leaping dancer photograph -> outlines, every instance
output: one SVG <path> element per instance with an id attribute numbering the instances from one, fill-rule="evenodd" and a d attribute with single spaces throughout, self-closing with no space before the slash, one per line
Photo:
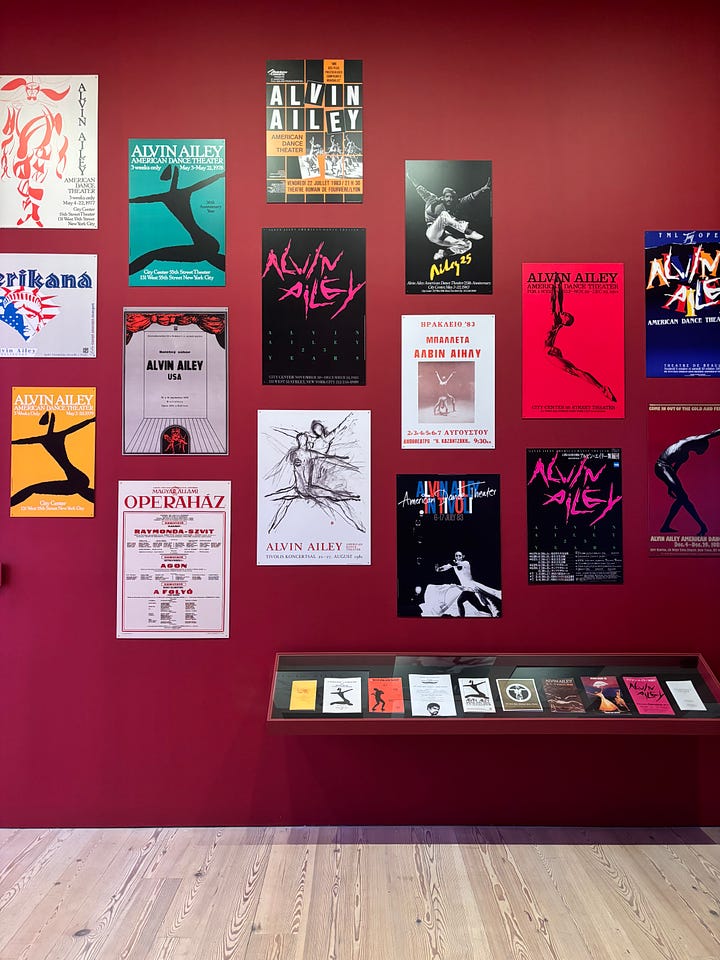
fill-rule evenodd
<path id="1" fill-rule="evenodd" d="M 407 174 L 408 179 L 425 205 L 426 238 L 437 248 L 433 256 L 436 261 L 444 258 L 448 253 L 465 254 L 472 248 L 472 242 L 483 239 L 483 235 L 473 228 L 466 216 L 468 206 L 485 192 L 490 190 L 491 178 L 480 188 L 459 198 L 456 190 L 449 186 L 443 187 L 441 195 L 437 195 L 415 181 L 413 177 Z"/>

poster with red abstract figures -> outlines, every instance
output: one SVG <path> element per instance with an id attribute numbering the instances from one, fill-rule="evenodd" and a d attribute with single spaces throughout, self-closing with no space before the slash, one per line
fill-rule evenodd
<path id="1" fill-rule="evenodd" d="M 0 227 L 97 229 L 97 76 L 42 76 L 22 74 L 0 76 Z"/>

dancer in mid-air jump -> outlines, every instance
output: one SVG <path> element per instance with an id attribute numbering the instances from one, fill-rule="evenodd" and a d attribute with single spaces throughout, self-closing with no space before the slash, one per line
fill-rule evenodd
<path id="1" fill-rule="evenodd" d="M 90 487 L 89 477 L 82 471 L 71 463 L 66 450 L 66 439 L 68 435 L 81 429 L 95 421 L 94 416 L 60 431 L 55 431 L 55 414 L 46 411 L 39 420 L 40 425 L 47 426 L 46 432 L 36 436 L 13 439 L 11 444 L 40 444 L 63 471 L 66 479 L 45 481 L 32 484 L 20 490 L 11 497 L 11 506 L 21 503 L 34 494 L 51 494 L 61 496 L 70 496 L 76 494 L 94 504 L 94 489 Z"/>
<path id="2" fill-rule="evenodd" d="M 698 537 L 707 535 L 708 529 L 684 488 L 678 476 L 678 471 L 689 458 L 690 453 L 703 454 L 709 449 L 709 440 L 720 435 L 720 428 L 708 433 L 685 438 L 667 447 L 659 456 L 655 465 L 655 475 L 667 486 L 668 494 L 674 501 L 660 530 L 663 534 L 676 532 L 671 525 L 678 512 L 683 508 L 699 525 Z"/>
<path id="3" fill-rule="evenodd" d="M 415 181 L 408 173 L 408 178 L 425 205 L 426 237 L 438 248 L 434 254 L 435 261 L 441 259 L 449 253 L 464 254 L 471 250 L 473 240 L 480 240 L 483 236 L 471 227 L 468 219 L 464 218 L 465 208 L 479 197 L 484 192 L 490 190 L 490 179 L 480 188 L 460 198 L 452 187 L 444 187 L 441 196 L 436 195 Z"/>

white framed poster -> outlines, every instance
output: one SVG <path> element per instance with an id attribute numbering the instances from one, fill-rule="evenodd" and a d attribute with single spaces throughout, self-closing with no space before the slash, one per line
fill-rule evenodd
<path id="1" fill-rule="evenodd" d="M 119 481 L 118 514 L 117 632 L 118 638 L 227 638 L 229 634 L 230 501 L 231 481 L 147 481 Z"/>

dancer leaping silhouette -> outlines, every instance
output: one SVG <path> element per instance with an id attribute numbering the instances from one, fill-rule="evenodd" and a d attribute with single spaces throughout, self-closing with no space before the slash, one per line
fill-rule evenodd
<path id="1" fill-rule="evenodd" d="M 94 416 L 60 431 L 55 432 L 55 414 L 46 411 L 39 420 L 40 425 L 47 425 L 46 433 L 36 436 L 16 439 L 11 442 L 18 445 L 37 443 L 41 444 L 66 475 L 66 480 L 52 480 L 32 484 L 15 493 L 11 498 L 11 505 L 16 505 L 24 501 L 34 494 L 79 495 L 94 504 L 94 489 L 90 487 L 89 477 L 71 463 L 65 448 L 65 440 L 68 435 L 81 429 L 96 420 Z"/>

